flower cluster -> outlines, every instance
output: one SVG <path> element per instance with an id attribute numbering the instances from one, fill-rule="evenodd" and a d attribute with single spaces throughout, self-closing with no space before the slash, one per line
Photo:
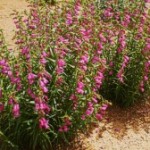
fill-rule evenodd
<path id="1" fill-rule="evenodd" d="M 85 1 L 77 0 L 69 5 L 65 3 L 65 7 L 57 7 L 52 9 L 48 6 L 41 8 L 36 3 L 30 5 L 29 11 L 23 17 L 14 11 L 14 22 L 16 26 L 16 33 L 15 37 L 16 43 L 17 55 L 14 56 L 6 47 L 3 40 L 0 39 L 0 49 L 2 52 L 0 55 L 0 75 L 1 79 L 0 86 L 0 113 L 2 117 L 0 117 L 0 122 L 5 122 L 5 126 L 1 127 L 3 133 L 12 141 L 7 143 L 15 143 L 20 148 L 25 147 L 25 149 L 42 149 L 40 150 L 50 149 L 49 146 L 57 140 L 62 139 L 66 141 L 80 129 L 84 127 L 95 119 L 100 121 L 104 116 L 106 110 L 109 104 L 105 99 L 114 100 L 119 104 L 126 105 L 130 105 L 144 93 L 149 92 L 149 79 L 150 71 L 149 53 L 150 47 L 149 32 L 150 19 L 145 10 L 145 2 L 141 1 L 133 2 L 128 1 L 123 7 L 111 1 L 107 1 L 107 5 L 99 10 L 93 1 Z M 134 6 L 141 6 L 139 8 Z M 13 134 L 15 137 L 11 138 Z"/>

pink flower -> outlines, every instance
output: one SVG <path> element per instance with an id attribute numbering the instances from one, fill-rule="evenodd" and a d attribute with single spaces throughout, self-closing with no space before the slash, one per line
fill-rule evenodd
<path id="1" fill-rule="evenodd" d="M 32 90 L 29 88 L 27 90 L 28 95 L 32 98 L 35 99 L 36 97 Z"/>
<path id="2" fill-rule="evenodd" d="M 145 3 L 150 3 L 150 0 L 145 0 Z"/>
<path id="3" fill-rule="evenodd" d="M 84 83 L 80 81 L 80 83 L 79 81 L 77 85 L 78 87 L 79 88 L 84 88 Z"/>
<path id="4" fill-rule="evenodd" d="M 89 107 L 86 111 L 86 113 L 85 111 L 86 116 L 90 116 L 93 112 L 94 111 L 94 107 Z"/>
<path id="5" fill-rule="evenodd" d="M 50 122 L 43 117 L 39 119 L 39 127 L 42 129 L 48 129 L 49 127 L 48 123 L 49 124 L 48 122 Z"/>
<path id="6" fill-rule="evenodd" d="M 66 63 L 65 62 L 63 59 L 59 59 L 57 63 L 58 67 L 64 67 Z"/>
<path id="7" fill-rule="evenodd" d="M 92 60 L 92 61 L 94 64 L 99 62 L 100 60 L 99 56 L 94 56 Z"/>
<path id="8" fill-rule="evenodd" d="M 41 88 L 44 93 L 47 93 L 48 92 L 48 88 L 46 86 L 47 82 L 46 80 L 41 80 L 43 79 L 43 77 L 39 82 Z M 46 83 L 44 83 L 45 81 Z"/>
<path id="9" fill-rule="evenodd" d="M 33 84 L 35 79 L 36 79 L 37 75 L 33 74 L 34 73 L 29 73 L 27 77 L 29 84 Z"/>
<path id="10" fill-rule="evenodd" d="M 44 58 L 41 58 L 40 61 L 41 64 L 45 65 L 47 62 L 48 61 Z"/>
<path id="11" fill-rule="evenodd" d="M 140 89 L 142 93 L 146 90 L 145 89 L 141 87 Z"/>
<path id="12" fill-rule="evenodd" d="M 22 53 L 23 55 L 27 55 L 29 52 L 29 48 L 27 47 L 23 47 L 22 49 Z"/>
<path id="13" fill-rule="evenodd" d="M 14 117 L 16 118 L 20 116 L 20 107 L 18 103 L 14 104 L 13 107 L 12 112 Z"/>
<path id="14" fill-rule="evenodd" d="M 89 60 L 88 55 L 84 55 L 82 56 L 81 57 L 80 62 L 81 64 L 85 64 L 88 63 L 88 58 Z"/>
<path id="15" fill-rule="evenodd" d="M 128 64 L 130 59 L 126 54 L 124 57 L 124 63 L 127 64 Z"/>
<path id="16" fill-rule="evenodd" d="M 97 98 L 93 97 L 92 100 L 94 103 L 98 103 L 98 102 Z"/>
<path id="17" fill-rule="evenodd" d="M 124 81 L 123 77 L 124 75 L 124 70 L 127 66 L 129 62 L 130 58 L 126 55 L 125 54 L 124 59 L 122 65 L 117 75 L 117 76 L 119 80 L 119 81 L 123 83 Z"/>
<path id="18" fill-rule="evenodd" d="M 0 66 L 6 66 L 7 63 L 5 59 L 1 59 L 3 60 L 0 60 Z"/>
<path id="19" fill-rule="evenodd" d="M 68 44 L 69 42 L 69 40 L 64 38 L 65 37 L 60 36 L 59 38 L 59 42 L 63 43 L 64 44 Z"/>
<path id="20" fill-rule="evenodd" d="M 150 53 L 150 42 L 147 38 L 146 43 L 144 49 L 142 50 L 142 54 L 146 56 L 148 56 Z"/>
<path id="21" fill-rule="evenodd" d="M 69 130 L 68 126 L 65 125 L 63 128 L 63 131 L 66 132 Z"/>
<path id="22" fill-rule="evenodd" d="M 103 104 L 101 108 L 100 109 L 101 111 L 105 111 L 108 107 L 108 105 L 107 104 Z"/>
<path id="23" fill-rule="evenodd" d="M 115 64 L 111 61 L 109 64 L 110 67 L 113 67 L 114 65 Z"/>
<path id="24" fill-rule="evenodd" d="M 84 94 L 84 90 L 79 88 L 76 89 L 76 90 L 78 94 Z"/>
<path id="25" fill-rule="evenodd" d="M 69 129 L 69 125 L 70 127 L 72 123 L 71 122 L 69 118 L 67 117 L 65 117 L 64 120 L 64 125 L 59 128 L 59 132 L 67 132 Z"/>
<path id="26" fill-rule="evenodd" d="M 56 72 L 59 74 L 63 73 L 64 72 L 64 68 L 66 64 L 66 62 L 62 59 L 58 59 L 57 64 Z"/>
<path id="27" fill-rule="evenodd" d="M 84 89 L 84 83 L 80 81 L 80 82 L 77 83 L 77 87 L 76 90 L 78 94 L 83 94 L 84 92 L 83 87 Z"/>
<path id="28" fill-rule="evenodd" d="M 107 41 L 103 34 L 101 33 L 100 32 L 99 37 L 101 42 L 106 42 Z M 99 45 L 99 48 L 102 48 L 102 45 Z"/>
<path id="29" fill-rule="evenodd" d="M 104 77 L 103 73 L 99 71 L 98 72 L 97 74 L 94 78 L 94 79 L 96 86 L 97 89 L 101 87 Z"/>
<path id="30" fill-rule="evenodd" d="M 4 109 L 4 104 L 2 103 L 0 103 L 0 114 Z"/>
<path id="31" fill-rule="evenodd" d="M 34 25 L 32 25 L 27 26 L 31 29 L 36 29 L 37 26 L 33 24 Z"/>
<path id="32" fill-rule="evenodd" d="M 74 101 L 73 102 L 73 109 L 76 110 L 78 105 L 78 99 L 76 95 L 72 94 L 70 97 L 70 100 Z"/>
<path id="33" fill-rule="evenodd" d="M 117 77 L 122 84 L 124 81 L 123 76 L 123 72 L 124 71 L 120 70 L 117 75 Z"/>
<path id="34" fill-rule="evenodd" d="M 71 13 L 67 13 L 67 18 L 66 23 L 67 25 L 71 25 L 73 23 L 73 19 Z"/>
<path id="35" fill-rule="evenodd" d="M 56 71 L 58 75 L 62 74 L 64 72 L 64 68 L 62 67 L 59 68 L 57 67 Z"/>
<path id="36" fill-rule="evenodd" d="M 130 19 L 131 19 L 130 15 L 126 14 L 123 21 L 122 20 L 122 25 L 126 27 L 128 27 L 129 23 L 130 23 Z"/>
<path id="37" fill-rule="evenodd" d="M 100 120 L 98 121 L 102 120 L 103 116 L 99 113 L 97 113 L 96 116 L 97 120 Z"/>
<path id="38" fill-rule="evenodd" d="M 118 43 L 119 41 L 118 53 L 121 53 L 126 46 L 126 42 L 125 31 L 121 30 L 123 31 L 120 31 L 119 36 Z"/>
<path id="39" fill-rule="evenodd" d="M 61 126 L 58 131 L 61 132 L 63 132 L 63 128 Z"/>
<path id="40" fill-rule="evenodd" d="M 44 76 L 42 79 L 45 85 L 46 84 L 49 82 Z"/>
<path id="41" fill-rule="evenodd" d="M 87 64 L 89 60 L 89 58 L 87 54 L 83 55 L 82 55 L 79 61 L 79 65 L 81 66 L 79 66 L 81 70 L 86 71 L 87 69 Z"/>
<path id="42" fill-rule="evenodd" d="M 67 117 L 64 118 L 65 125 L 70 126 L 72 124 L 69 118 Z"/>
<path id="43" fill-rule="evenodd" d="M 73 94 L 70 96 L 70 100 L 76 101 L 77 100 L 77 96 Z"/>
<path id="44" fill-rule="evenodd" d="M 25 42 L 21 39 L 19 39 L 14 43 L 17 44 L 21 44 Z M 18 27 L 19 29 L 19 26 Z"/>
<path id="45" fill-rule="evenodd" d="M 113 10 L 111 8 L 107 8 L 106 10 L 105 8 L 104 15 L 104 16 L 109 18 L 113 16 L 113 13 L 111 11 Z"/>
<path id="46" fill-rule="evenodd" d="M 59 128 L 59 132 L 68 132 L 69 129 L 68 126 L 65 125 Z"/>
<path id="47" fill-rule="evenodd" d="M 92 30 L 91 29 L 87 29 L 84 28 L 80 29 L 81 35 L 82 33 L 83 38 L 85 41 L 89 41 L 89 38 L 90 40 Z"/>
<path id="48" fill-rule="evenodd" d="M 16 101 L 12 98 L 10 98 L 8 102 L 9 105 L 13 105 L 15 102 Z"/>
<path id="49" fill-rule="evenodd" d="M 99 42 L 98 45 L 97 54 L 101 55 L 102 53 L 102 51 L 103 47 L 102 42 Z M 107 39 L 104 39 L 104 36 L 103 38 L 101 34 L 100 37 L 101 41 L 104 41 Z"/>
<path id="50" fill-rule="evenodd" d="M 148 81 L 148 76 L 144 76 L 144 81 Z"/>
<path id="51" fill-rule="evenodd" d="M 45 113 L 49 113 L 51 109 L 50 108 L 47 103 L 46 103 L 42 101 L 38 102 L 35 102 L 35 108 L 37 111 L 41 110 L 45 112 Z"/>
<path id="52" fill-rule="evenodd" d="M 113 71 L 109 71 L 109 75 L 113 75 Z"/>
<path id="53" fill-rule="evenodd" d="M 83 116 L 82 114 L 81 119 L 84 120 L 86 119 L 84 114 Z"/>
<path id="54" fill-rule="evenodd" d="M 77 17 L 80 15 L 82 9 L 80 0 L 76 2 L 75 7 L 75 13 Z"/>

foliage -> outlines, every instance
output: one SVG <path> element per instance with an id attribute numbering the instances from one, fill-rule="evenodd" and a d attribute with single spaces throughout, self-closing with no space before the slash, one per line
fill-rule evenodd
<path id="1" fill-rule="evenodd" d="M 39 5 L 51 4 L 52 5 L 56 4 L 56 0 L 27 0 L 31 3 L 32 2 L 33 3 L 37 3 Z"/>
<path id="2" fill-rule="evenodd" d="M 43 9 L 35 3 L 30 5 L 30 12 L 22 16 L 14 11 L 14 21 L 17 29 L 15 37 L 18 55 L 14 56 L 11 51 L 6 48 L 2 34 L 1 35 L 2 41 L 0 46 L 0 50 L 3 51 L 0 62 L 1 75 L 0 106 L 0 140 L 1 141 L 0 149 L 29 149 L 36 150 L 34 149 L 46 150 L 52 148 L 53 146 L 62 143 L 59 141 L 69 142 L 78 131 L 85 128 L 90 123 L 102 119 L 108 106 L 108 102 L 102 98 L 116 101 L 119 104 L 127 106 L 132 104 L 136 100 L 145 94 L 149 94 L 150 88 L 149 84 L 150 66 L 150 40 L 149 36 L 150 32 L 149 26 L 150 26 L 149 16 L 145 12 L 145 2 L 138 0 L 135 2 L 126 1 L 123 7 L 112 1 L 107 1 L 107 5 L 99 9 L 94 1 L 77 0 L 62 6 L 50 7 L 46 5 Z"/>
<path id="3" fill-rule="evenodd" d="M 26 16 L 22 17 L 16 12 L 14 12 L 14 20 L 17 29 L 15 38 L 17 47 L 18 54 L 13 62 L 0 61 L 2 69 L 7 72 L 0 75 L 9 83 L 1 86 L 1 105 L 4 107 L 1 110 L 1 130 L 10 142 L 14 144 L 15 149 L 38 149 L 43 150 L 48 149 L 55 144 L 60 143 L 62 140 L 66 142 L 72 138 L 80 129 L 84 129 L 89 123 L 97 120 L 101 120 L 107 107 L 107 103 L 103 99 L 98 93 L 98 90 L 102 83 L 104 78 L 104 73 L 106 69 L 105 63 L 105 59 L 99 58 L 99 62 L 95 62 L 94 57 L 99 55 L 100 53 L 97 48 L 99 41 L 99 31 L 95 27 L 98 23 L 97 21 L 90 12 L 94 10 L 92 5 L 89 11 L 88 5 L 82 5 L 79 1 L 66 7 L 53 9 L 48 7 L 43 10 L 37 4 L 31 5 L 30 11 Z M 1 147 L 6 146 L 6 143 L 2 143 Z M 8 74 L 6 66 L 10 69 Z M 74 18 L 70 18 L 72 14 Z"/>
<path id="4" fill-rule="evenodd" d="M 102 43 L 104 51 L 103 55 L 107 60 L 107 71 L 105 75 L 105 81 L 102 88 L 100 89 L 100 93 L 107 99 L 114 100 L 118 104 L 124 106 L 128 106 L 132 104 L 137 100 L 143 97 L 145 93 L 149 95 L 150 89 L 149 73 L 150 67 L 150 42 L 149 33 L 150 19 L 148 15 L 148 10 L 146 7 L 148 1 L 139 0 L 135 1 L 124 0 L 108 1 L 104 1 L 99 3 L 97 11 L 101 17 L 101 24 L 104 25 L 102 33 L 104 33 L 104 37 L 106 38 L 106 41 Z"/>

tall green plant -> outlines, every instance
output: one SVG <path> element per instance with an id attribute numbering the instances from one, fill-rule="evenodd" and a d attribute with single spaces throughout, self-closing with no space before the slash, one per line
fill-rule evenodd
<path id="1" fill-rule="evenodd" d="M 142 0 L 134 1 L 127 1 L 129 0 L 121 1 L 100 1 L 101 9 L 97 8 L 97 13 L 100 14 L 103 24 L 109 25 L 109 27 L 103 27 L 108 29 L 104 37 L 109 40 L 110 45 L 107 45 L 107 42 L 104 42 L 105 47 L 104 48 L 104 55 L 107 60 L 108 67 L 108 71 L 106 74 L 106 79 L 100 92 L 105 98 L 110 99 L 114 101 L 118 104 L 124 106 L 128 106 L 132 104 L 139 99 L 143 99 L 144 95 L 149 95 L 150 89 L 149 90 L 150 85 L 149 76 L 149 61 L 150 55 L 149 50 L 150 52 L 149 45 L 150 44 L 149 37 L 149 17 L 147 13 L 146 2 Z M 103 30 L 106 31 L 106 29 Z"/>
<path id="2" fill-rule="evenodd" d="M 9 84 L 2 86 L 2 97 L 5 96 L 5 101 L 3 101 L 4 109 L 1 113 L 2 115 L 0 122 L 2 122 L 1 129 L 4 134 L 14 145 L 18 146 L 18 149 L 38 149 L 42 150 L 51 149 L 55 144 L 59 144 L 63 141 L 67 142 L 71 140 L 78 131 L 85 128 L 89 123 L 97 120 L 101 120 L 107 107 L 107 102 L 98 94 L 98 90 L 104 79 L 104 73 L 106 69 L 105 63 L 105 59 L 99 58 L 98 62 L 94 62 L 94 58 L 96 55 L 100 55 L 97 49 L 99 40 L 98 39 L 99 32 L 95 26 L 98 22 L 90 12 L 94 12 L 93 5 L 90 5 L 90 11 L 87 3 L 82 5 L 80 1 L 78 1 L 64 7 L 58 8 L 54 10 L 48 7 L 42 9 L 36 4 L 32 5 L 29 13 L 26 17 L 18 16 L 18 13 L 15 14 L 14 21 L 16 25 L 17 31 L 15 35 L 18 54 L 14 62 L 8 61 L 1 62 L 0 69 L 4 69 L 5 73 L 0 73 Z M 5 67 L 9 65 L 10 72 L 8 73 Z M 7 95 L 5 92 L 4 87 L 9 87 L 7 90 Z M 6 146 L 4 142 L 1 146 Z"/>

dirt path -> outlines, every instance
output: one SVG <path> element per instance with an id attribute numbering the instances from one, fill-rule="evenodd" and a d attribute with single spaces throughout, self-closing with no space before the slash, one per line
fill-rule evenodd
<path id="1" fill-rule="evenodd" d="M 110 107 L 107 114 L 106 114 L 105 118 L 98 126 L 94 127 L 89 130 L 87 135 L 81 135 L 81 136 L 75 145 L 73 149 L 74 150 L 150 150 L 150 100 L 146 102 L 139 104 L 135 106 L 131 109 L 125 110 L 119 109 L 121 108 Z M 27 3 L 23 0 L 0 0 L 0 28 L 4 29 L 4 34 L 6 38 L 6 42 L 9 43 L 9 47 L 13 49 L 14 45 L 12 39 L 13 35 L 14 35 L 13 31 L 15 28 L 12 18 L 13 17 L 9 15 L 15 10 L 22 11 L 27 8 Z M 70 150 L 73 148 L 68 148 L 68 150 Z"/>
<path id="2" fill-rule="evenodd" d="M 6 39 L 6 41 L 9 45 L 10 48 L 14 48 L 14 43 L 13 45 L 12 39 L 14 34 L 13 33 L 14 28 L 15 30 L 15 26 L 13 22 L 11 14 L 13 13 L 13 10 L 22 11 L 27 8 L 27 2 L 24 1 L 26 0 L 0 0 L 0 28 L 4 30 L 4 35 Z"/>
<path id="3" fill-rule="evenodd" d="M 126 110 L 123 110 L 114 106 L 109 108 L 108 112 L 106 115 L 105 119 L 96 127 L 90 130 L 92 131 L 86 136 L 81 137 L 84 138 L 82 146 L 83 145 L 85 145 L 83 149 L 88 150 L 150 150 L 150 98 L 148 102 L 144 102 Z"/>

